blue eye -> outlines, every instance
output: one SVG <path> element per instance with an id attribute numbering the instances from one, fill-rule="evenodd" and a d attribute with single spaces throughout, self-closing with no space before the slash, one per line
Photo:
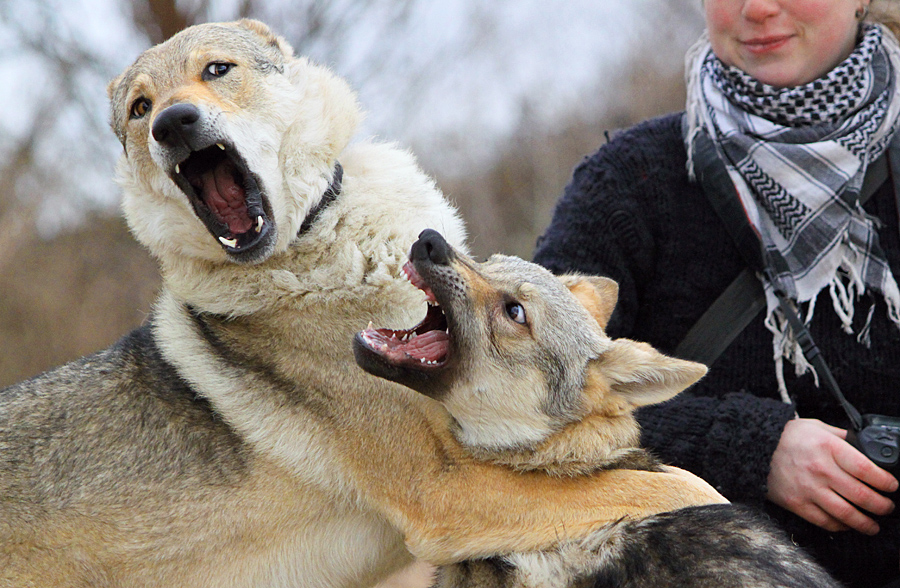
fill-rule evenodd
<path id="1" fill-rule="evenodd" d="M 526 324 L 526 315 L 524 307 L 519 302 L 510 302 L 506 304 L 505 310 L 510 319 L 517 323 L 522 324 Z"/>

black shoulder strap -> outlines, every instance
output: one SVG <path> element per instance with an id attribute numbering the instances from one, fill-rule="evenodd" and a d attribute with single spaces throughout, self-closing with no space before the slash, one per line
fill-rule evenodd
<path id="1" fill-rule="evenodd" d="M 689 331 L 675 350 L 676 356 L 710 365 L 715 361 L 766 305 L 764 289 L 756 274 L 762 267 L 762 255 L 758 237 L 747 219 L 735 188 L 724 164 L 719 158 L 714 145 L 709 137 L 702 133 L 697 138 L 694 159 L 696 174 L 705 194 L 729 231 L 747 261 L 748 265 L 707 310 Z M 860 203 L 866 202 L 888 178 L 888 157 L 882 156 L 868 166 L 860 196 Z M 895 170 L 894 182 L 900 181 L 900 173 Z"/>
<path id="2" fill-rule="evenodd" d="M 766 306 L 766 299 L 762 284 L 754 272 L 745 268 L 738 276 L 714 302 L 688 332 L 677 347 L 674 353 L 677 357 L 699 362 L 709 366 L 726 350 L 734 340 Z"/>

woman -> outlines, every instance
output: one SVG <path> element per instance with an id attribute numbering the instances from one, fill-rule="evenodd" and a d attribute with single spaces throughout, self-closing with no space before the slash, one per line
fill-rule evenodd
<path id="1" fill-rule="evenodd" d="M 746 267 L 743 256 L 692 174 L 701 141 L 711 142 L 733 185 L 732 198 L 739 198 L 765 249 L 767 306 L 713 363 L 708 376 L 690 391 L 666 404 L 641 411 L 643 443 L 668 461 L 704 477 L 732 501 L 758 504 L 849 586 L 879 586 L 900 577 L 900 527 L 895 519 L 879 517 L 893 511 L 893 502 L 875 491 L 894 492 L 899 482 L 845 442 L 848 418 L 805 361 L 772 295 L 773 287 L 789 293 L 809 319 L 809 328 L 844 393 L 861 412 L 900 416 L 900 297 L 895 276 L 900 276 L 900 231 L 893 184 L 887 180 L 860 209 L 856 202 L 868 166 L 900 140 L 900 46 L 886 27 L 868 23 L 869 0 L 705 0 L 706 33 L 687 56 L 688 99 L 686 112 L 646 122 L 618 135 L 578 167 L 535 254 L 535 260 L 556 272 L 571 271 L 607 275 L 620 282 L 620 301 L 608 329 L 611 336 L 641 339 L 671 353 L 704 312 Z"/>

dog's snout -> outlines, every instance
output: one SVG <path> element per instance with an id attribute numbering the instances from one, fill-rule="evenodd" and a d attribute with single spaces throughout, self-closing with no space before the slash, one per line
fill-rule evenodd
<path id="1" fill-rule="evenodd" d="M 152 135 L 157 142 L 170 146 L 180 143 L 189 145 L 196 128 L 196 124 L 201 118 L 200 110 L 195 105 L 187 103 L 178 103 L 164 109 L 156 118 L 152 126 Z"/>
<path id="2" fill-rule="evenodd" d="M 420 234 L 418 239 L 413 245 L 410 254 L 411 260 L 428 260 L 439 265 L 448 265 L 452 257 L 452 250 L 450 246 L 440 233 L 432 229 L 426 229 Z"/>

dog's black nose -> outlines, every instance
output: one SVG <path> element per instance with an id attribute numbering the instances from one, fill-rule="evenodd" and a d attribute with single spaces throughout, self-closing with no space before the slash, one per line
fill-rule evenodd
<path id="1" fill-rule="evenodd" d="M 201 119 L 201 112 L 195 105 L 187 103 L 178 103 L 164 109 L 156 118 L 152 126 L 152 134 L 155 140 L 168 146 L 174 146 L 180 143 L 190 146 L 191 140 L 196 131 L 196 123 Z"/>
<path id="2" fill-rule="evenodd" d="M 434 263 L 440 265 L 449 265 L 453 254 L 451 246 L 446 241 L 441 234 L 432 229 L 426 229 L 420 234 L 418 239 L 413 245 L 410 252 L 410 259 L 414 262 L 418 260 L 429 260 Z"/>

